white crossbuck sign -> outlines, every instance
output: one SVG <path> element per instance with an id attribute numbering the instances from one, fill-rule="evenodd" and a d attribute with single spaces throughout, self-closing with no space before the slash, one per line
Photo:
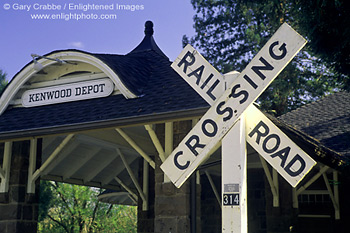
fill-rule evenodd
<path id="1" fill-rule="evenodd" d="M 160 167 L 176 186 L 180 187 L 202 162 L 208 159 L 211 153 L 219 147 L 222 139 L 245 111 L 246 115 L 246 139 L 255 150 L 262 155 L 294 188 L 316 163 L 272 123 L 265 115 L 255 108 L 252 104 L 306 43 L 305 39 L 296 32 L 287 24 L 283 24 L 255 57 L 226 90 L 222 75 L 218 72 L 198 53 L 188 44 L 171 66 L 208 102 L 212 106 L 191 131 L 187 135 Z"/>

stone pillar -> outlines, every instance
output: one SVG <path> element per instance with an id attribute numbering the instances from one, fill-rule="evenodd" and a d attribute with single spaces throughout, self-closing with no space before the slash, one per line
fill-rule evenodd
<path id="1" fill-rule="evenodd" d="M 160 168 L 162 163 L 158 155 L 155 160 L 156 165 L 155 172 L 155 213 L 154 232 L 161 233 L 190 233 L 191 231 L 190 197 L 190 180 L 186 181 L 184 185 L 178 189 L 170 182 L 164 184 L 164 174 Z M 184 122 L 174 122 L 174 149 L 192 127 L 191 125 L 191 121 L 186 121 Z M 164 125 L 157 125 L 156 132 L 159 138 L 163 140 L 160 142 L 164 144 Z M 198 229 L 197 227 L 197 232 L 201 232 Z M 199 191 L 200 187 L 198 187 Z M 198 208 L 199 203 L 197 205 Z"/>
<path id="2" fill-rule="evenodd" d="M 29 160 L 30 142 L 28 141 L 22 141 L 18 142 L 14 142 L 12 148 L 11 164 L 9 185 L 9 189 L 8 193 L 0 193 L 0 233 L 35 233 L 37 230 L 38 215 L 39 191 L 37 184 L 36 194 L 29 195 L 26 191 L 27 187 L 28 171 Z"/>

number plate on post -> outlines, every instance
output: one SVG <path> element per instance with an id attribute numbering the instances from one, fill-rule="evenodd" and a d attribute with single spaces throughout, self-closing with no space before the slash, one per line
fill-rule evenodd
<path id="1" fill-rule="evenodd" d="M 223 196 L 223 205 L 226 206 L 239 206 L 240 202 L 239 193 L 229 193 L 231 194 L 224 193 Z"/>

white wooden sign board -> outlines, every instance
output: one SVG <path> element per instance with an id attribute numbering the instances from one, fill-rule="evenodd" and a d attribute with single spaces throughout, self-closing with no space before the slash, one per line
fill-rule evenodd
<path id="1" fill-rule="evenodd" d="M 246 125 L 246 139 L 249 144 L 272 166 L 291 186 L 296 187 L 297 185 L 313 167 L 317 163 L 276 126 L 258 109 L 254 105 L 250 105 L 245 112 Z"/>
<path id="2" fill-rule="evenodd" d="M 276 126 L 257 108 L 253 105 L 250 105 L 245 112 L 247 122 L 246 126 L 247 136 L 247 141 L 277 172 L 289 182 L 291 186 L 296 187 L 297 185 L 316 163 L 312 158 L 303 151 Z M 223 76 L 213 67 L 191 46 L 187 45 L 180 55 L 177 61 L 181 61 L 185 59 L 189 61 L 196 61 L 201 67 L 204 66 L 209 76 L 213 76 L 220 82 L 215 86 L 220 88 L 215 91 L 215 95 L 209 94 L 203 90 L 206 86 L 200 83 L 197 85 L 196 80 L 191 78 L 179 69 L 179 64 L 181 67 L 181 63 L 174 62 L 172 65 L 181 76 L 211 105 L 213 105 L 216 99 L 224 93 L 224 87 L 228 84 L 225 82 L 233 83 L 230 79 L 233 75 L 228 75 L 227 78 Z M 227 164 L 223 161 L 223 166 Z M 230 162 L 228 166 L 233 166 Z"/>
<path id="3" fill-rule="evenodd" d="M 189 85 L 193 88 L 209 103 L 213 103 L 220 97 L 221 97 L 225 90 L 226 90 L 224 77 L 199 53 L 189 44 L 188 44 L 172 64 L 171 67 L 180 74 Z"/>
<path id="4" fill-rule="evenodd" d="M 28 90 L 23 93 L 21 99 L 23 107 L 30 107 L 46 105 L 67 102 L 89 99 L 109 96 L 114 90 L 114 85 L 112 81 L 108 78 L 104 78 L 100 79 L 93 80 L 53 86 L 34 89 Z"/>
<path id="5" fill-rule="evenodd" d="M 253 59 L 238 77 L 224 93 L 220 98 L 216 99 L 213 105 L 189 133 L 161 166 L 161 168 L 174 184 L 179 188 L 200 164 L 207 159 L 211 152 L 217 148 L 222 138 L 236 122 L 247 107 L 257 99 L 257 98 L 306 43 L 306 41 L 287 24 L 283 24 L 261 50 Z M 204 63 L 196 63 L 192 56 L 190 61 L 185 57 L 181 57 L 175 61 L 182 71 L 187 78 L 194 76 L 198 79 L 201 79 L 205 69 L 214 68 L 205 66 L 199 69 Z M 193 75 L 189 76 L 193 71 L 197 71 L 197 76 Z M 201 84 L 197 82 L 197 86 L 201 88 Z M 194 67 L 191 72 L 190 67 Z"/>

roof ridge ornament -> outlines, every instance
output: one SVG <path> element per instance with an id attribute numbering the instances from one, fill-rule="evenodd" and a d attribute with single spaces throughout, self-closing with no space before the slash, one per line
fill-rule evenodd
<path id="1" fill-rule="evenodd" d="M 155 52 L 168 60 L 170 59 L 162 52 L 162 51 L 158 46 L 155 41 L 153 37 L 154 32 L 153 27 L 154 25 L 152 21 L 149 20 L 145 22 L 145 31 L 144 29 L 145 36 L 139 45 L 128 54 L 131 54 L 140 52 L 151 51 L 155 51 Z"/>
<path id="2" fill-rule="evenodd" d="M 153 29 L 153 25 L 154 25 L 152 21 L 146 21 L 145 24 L 145 29 L 144 33 L 145 31 L 145 36 L 153 36 L 154 31 Z"/>

